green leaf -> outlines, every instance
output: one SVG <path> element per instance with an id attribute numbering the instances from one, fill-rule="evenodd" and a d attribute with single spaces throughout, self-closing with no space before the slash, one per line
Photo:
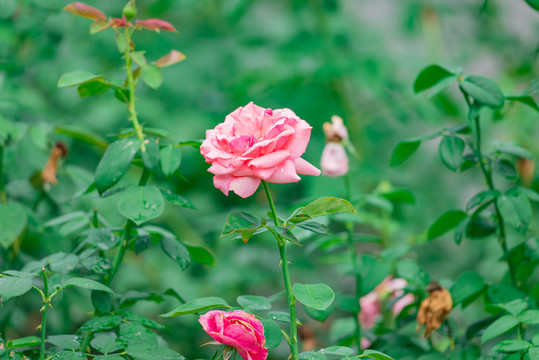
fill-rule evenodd
<path id="1" fill-rule="evenodd" d="M 464 160 L 463 155 L 465 147 L 465 143 L 460 137 L 452 136 L 444 136 L 440 144 L 439 148 L 439 152 L 442 163 L 449 169 L 452 171 L 459 171 L 461 167 Z"/>
<path id="2" fill-rule="evenodd" d="M 506 159 L 499 159 L 494 162 L 493 167 L 494 170 L 497 175 L 499 175 L 508 180 L 514 181 L 518 179 L 518 174 L 514 165 L 512 162 Z"/>
<path id="3" fill-rule="evenodd" d="M 49 343 L 61 348 L 71 350 L 73 351 L 78 349 L 80 346 L 79 337 L 75 335 L 52 335 L 47 337 L 46 341 Z"/>
<path id="4" fill-rule="evenodd" d="M 518 317 L 518 321 L 524 324 L 531 325 L 535 325 L 539 324 L 539 310 L 529 310 L 522 312 Z"/>
<path id="5" fill-rule="evenodd" d="M 160 159 L 161 169 L 163 173 L 167 177 L 171 175 L 177 170 L 181 163 L 182 156 L 181 151 L 177 148 L 173 146 L 164 146 L 160 151 Z"/>
<path id="6" fill-rule="evenodd" d="M 106 292 L 115 295 L 114 291 L 108 287 L 96 281 L 84 278 L 73 277 L 75 278 L 70 278 L 66 280 L 61 282 L 61 288 L 65 288 L 69 287 L 74 286 L 85 289 L 92 290 L 97 290 Z"/>
<path id="7" fill-rule="evenodd" d="M 192 260 L 198 263 L 206 265 L 213 266 L 215 262 L 215 260 L 212 254 L 206 249 L 202 247 L 187 245 L 189 244 L 185 244 L 186 247 Z"/>
<path id="8" fill-rule="evenodd" d="M 96 78 L 96 79 L 88 81 L 79 85 L 77 89 L 79 96 L 83 98 L 91 96 L 96 96 L 106 92 L 111 86 L 101 78 Z"/>
<path id="9" fill-rule="evenodd" d="M 0 278 L 0 297 L 4 298 L 8 300 L 12 298 L 20 296 L 24 294 L 32 289 L 32 278 L 28 277 L 19 277 L 5 276 Z"/>
<path id="10" fill-rule="evenodd" d="M 429 227 L 427 236 L 429 241 L 430 240 L 434 239 L 444 234 L 450 230 L 458 226 L 463 220 L 467 218 L 467 214 L 465 212 L 458 210 L 449 210 L 443 214 Z"/>
<path id="11" fill-rule="evenodd" d="M 331 288 L 325 284 L 321 283 L 317 284 L 305 284 L 297 283 L 293 285 L 293 292 L 296 299 L 306 306 L 318 310 L 325 310 L 331 305 L 335 298 L 335 294 Z"/>
<path id="12" fill-rule="evenodd" d="M 299 354 L 299 359 L 302 360 L 327 360 L 327 357 L 323 354 L 317 352 L 311 351 L 307 351 L 309 352 L 303 352 Z"/>
<path id="13" fill-rule="evenodd" d="M 393 358 L 383 353 L 373 350 L 365 350 L 362 355 L 357 356 L 360 358 L 365 357 L 369 357 L 378 360 L 394 360 Z"/>
<path id="14" fill-rule="evenodd" d="M 484 191 L 475 195 L 470 199 L 466 205 L 466 211 L 471 211 L 474 207 L 478 206 L 482 206 L 493 201 L 500 196 L 500 192 L 497 190 L 487 190 L 489 191 Z"/>
<path id="15" fill-rule="evenodd" d="M 303 308 L 306 314 L 313 319 L 318 321 L 321 322 L 325 322 L 331 314 L 333 310 L 333 306 L 331 306 L 324 310 L 316 310 L 312 308 L 308 307 Z M 359 304 L 358 302 L 358 306 L 359 308 Z"/>
<path id="16" fill-rule="evenodd" d="M 156 139 L 150 138 L 145 145 L 145 151 L 141 151 L 141 156 L 145 167 L 150 170 L 155 171 L 158 169 L 159 163 L 159 156 L 160 156 L 158 143 Z"/>
<path id="17" fill-rule="evenodd" d="M 475 76 L 473 75 L 468 77 L 460 83 L 461 88 L 478 103 L 482 105 L 494 108 L 504 107 L 504 96 L 502 92 L 494 81 L 488 78 L 481 76 Z"/>
<path id="18" fill-rule="evenodd" d="M 353 206 L 346 200 L 338 198 L 332 197 L 324 197 L 313 201 L 305 206 L 299 213 L 299 215 L 306 215 L 312 218 L 326 215 L 336 213 L 343 213 L 347 212 L 351 213 L 355 213 Z"/>
<path id="19" fill-rule="evenodd" d="M 74 72 L 69 72 L 62 75 L 58 81 L 57 86 L 61 88 L 70 87 L 75 86 L 94 79 L 103 78 L 103 75 L 96 75 L 92 73 L 85 71 L 72 71 Z"/>
<path id="20" fill-rule="evenodd" d="M 104 228 L 94 228 L 87 231 L 86 243 L 99 249 L 104 250 L 109 250 L 115 247 L 119 244 L 120 240 L 110 229 Z"/>
<path id="21" fill-rule="evenodd" d="M 185 358 L 176 352 L 170 349 L 165 347 L 152 345 L 148 344 L 130 344 L 126 350 L 127 354 L 134 360 L 146 360 L 150 359 L 155 360 L 185 360 Z"/>
<path id="22" fill-rule="evenodd" d="M 162 249 L 168 256 L 179 264 L 182 270 L 186 270 L 189 266 L 191 261 L 190 254 L 187 248 L 180 242 L 175 238 L 167 236 L 163 236 L 161 241 L 161 245 Z"/>
<path id="23" fill-rule="evenodd" d="M 305 221 L 307 222 L 298 223 L 298 225 L 297 226 L 303 229 L 319 234 L 326 234 L 331 233 L 331 231 L 326 225 L 313 221 Z"/>
<path id="24" fill-rule="evenodd" d="M 264 328 L 264 336 L 266 340 L 265 346 L 269 351 L 275 348 L 281 343 L 282 337 L 282 333 L 281 329 L 278 324 L 271 320 L 265 319 L 260 319 L 261 322 Z"/>
<path id="25" fill-rule="evenodd" d="M 429 96 L 435 95 L 443 90 L 452 83 L 456 79 L 456 75 L 448 70 L 441 67 L 437 65 L 430 65 L 422 70 L 417 77 L 414 83 L 413 87 L 415 94 L 430 89 Z"/>
<path id="26" fill-rule="evenodd" d="M 528 308 L 528 304 L 525 300 L 521 299 L 516 299 L 507 303 L 497 304 L 490 304 L 485 307 L 485 311 L 495 315 L 498 314 L 507 312 L 515 316 L 519 315 L 521 313 Z"/>
<path id="27" fill-rule="evenodd" d="M 532 217 L 532 208 L 529 199 L 524 195 L 517 191 L 513 192 L 508 191 L 507 193 L 497 199 L 497 203 L 504 221 L 512 226 L 523 235 L 527 234 L 528 227 Z"/>
<path id="28" fill-rule="evenodd" d="M 54 354 L 54 356 L 50 359 L 53 360 L 85 360 L 88 358 L 84 354 L 80 352 L 66 351 L 62 351 Z"/>
<path id="29" fill-rule="evenodd" d="M 91 319 L 86 322 L 80 327 L 80 331 L 93 332 L 99 332 L 112 329 L 118 326 L 122 319 L 120 316 L 114 315 L 107 315 L 105 316 L 95 317 Z"/>
<path id="30" fill-rule="evenodd" d="M 420 147 L 421 141 L 415 140 L 410 140 L 408 141 L 403 141 L 398 143 L 393 152 L 391 158 L 390 163 L 390 167 L 394 167 L 399 165 L 403 163 L 412 156 L 415 151 Z"/>
<path id="31" fill-rule="evenodd" d="M 506 154 L 514 156 L 518 158 L 525 158 L 530 160 L 534 159 L 532 153 L 528 150 L 522 147 L 518 144 L 510 142 L 494 142 L 492 147 L 495 151 Z"/>
<path id="32" fill-rule="evenodd" d="M 219 297 L 205 297 L 193 300 L 179 306 L 175 309 L 166 314 L 160 315 L 163 317 L 172 317 L 196 313 L 211 309 L 224 307 L 229 309 L 230 307 L 227 302 L 223 299 Z"/>
<path id="33" fill-rule="evenodd" d="M 0 245 L 5 249 L 7 249 L 16 242 L 16 241 L 23 233 L 26 227 L 27 221 L 27 215 L 24 207 L 16 203 L 2 204 L 0 202 Z"/>
<path id="34" fill-rule="evenodd" d="M 149 65 L 142 68 L 141 74 L 144 82 L 151 88 L 156 89 L 160 87 L 163 81 L 164 76 L 162 70 L 158 66 L 154 65 Z"/>
<path id="35" fill-rule="evenodd" d="M 127 38 L 124 33 L 120 32 L 117 32 L 116 35 L 116 39 L 115 37 L 117 47 L 120 53 L 124 53 L 126 50 L 128 46 L 128 43 Z"/>
<path id="36" fill-rule="evenodd" d="M 492 350 L 497 352 L 508 353 L 519 352 L 525 350 L 526 350 L 532 346 L 532 344 L 526 341 L 520 340 L 510 339 L 506 339 L 508 340 L 504 340 L 496 345 Z"/>
<path id="37" fill-rule="evenodd" d="M 342 346 L 331 346 L 331 347 L 320 349 L 319 352 L 323 354 L 339 356 L 347 356 L 352 355 L 354 351 L 351 348 Z"/>
<path id="38" fill-rule="evenodd" d="M 411 191 L 402 189 L 398 189 L 400 190 L 395 190 L 379 194 L 379 196 L 380 196 L 392 202 L 406 203 L 410 204 L 414 204 L 415 202 L 415 197 Z"/>
<path id="39" fill-rule="evenodd" d="M 125 360 L 124 357 L 123 357 L 119 355 L 99 355 L 94 357 L 94 360 Z"/>
<path id="40" fill-rule="evenodd" d="M 131 53 L 131 57 L 136 64 L 143 68 L 143 67 L 147 66 L 147 62 L 146 59 L 144 55 L 146 51 L 136 51 Z"/>
<path id="41" fill-rule="evenodd" d="M 277 237 L 279 236 L 295 245 L 301 246 L 300 242 L 299 241 L 293 233 L 288 228 L 281 226 L 268 226 L 268 227 L 273 234 Z"/>
<path id="42" fill-rule="evenodd" d="M 539 360 L 539 346 L 535 346 L 537 347 L 530 348 L 528 352 L 529 358 L 531 360 Z M 539 0 L 537 3 L 537 8 L 539 11 Z"/>
<path id="43" fill-rule="evenodd" d="M 145 222 L 160 216 L 164 208 L 164 200 L 158 188 L 152 185 L 147 186 L 131 186 L 122 194 L 118 201 L 118 211 L 124 216 L 139 225 Z"/>
<path id="44" fill-rule="evenodd" d="M 528 5 L 529 5 L 536 10 L 539 11 L 539 0 L 525 0 Z"/>
<path id="45" fill-rule="evenodd" d="M 269 319 L 285 323 L 290 323 L 290 315 L 287 313 L 279 311 L 272 311 L 268 313 L 268 319 Z"/>
<path id="46" fill-rule="evenodd" d="M 430 279 L 427 273 L 414 261 L 410 259 L 405 259 L 398 262 L 396 268 L 396 272 L 398 276 L 403 278 L 412 283 L 418 283 L 426 286 L 429 283 Z M 383 272 L 388 275 L 386 270 Z M 382 280 L 386 278 L 384 277 Z M 381 281 L 378 282 L 381 283 Z"/>
<path id="47" fill-rule="evenodd" d="M 516 319 L 513 315 L 504 315 L 498 319 L 488 327 L 487 327 L 482 335 L 481 339 L 481 343 L 484 343 L 490 340 L 511 330 L 518 325 L 518 321 Z"/>
<path id="48" fill-rule="evenodd" d="M 506 100 L 512 101 L 516 101 L 521 103 L 527 105 L 537 111 L 539 111 L 539 107 L 535 101 L 534 98 L 528 95 L 521 95 L 519 96 L 505 96 Z M 531 0 L 529 1 L 535 1 L 537 4 L 537 8 L 535 9 L 539 10 L 539 0 Z"/>
<path id="49" fill-rule="evenodd" d="M 109 145 L 105 152 L 96 169 L 95 176 L 95 182 L 99 193 L 101 194 L 114 185 L 122 178 L 129 168 L 132 161 L 140 146 L 140 141 L 127 138 L 116 141 Z"/>
<path id="50" fill-rule="evenodd" d="M 245 212 L 237 212 L 232 214 L 228 217 L 221 235 L 229 235 L 235 233 L 247 231 L 255 231 L 261 225 L 261 221 L 250 214 Z"/>
<path id="51" fill-rule="evenodd" d="M 191 202 L 191 201 L 174 192 L 167 190 L 160 189 L 162 195 L 165 200 L 173 204 L 183 207 L 191 209 L 196 210 L 196 208 Z"/>
<path id="52" fill-rule="evenodd" d="M 7 342 L 6 347 L 9 349 L 11 349 L 29 347 L 37 346 L 41 344 L 41 339 L 35 336 L 30 336 L 26 337 L 23 337 L 15 340 L 11 340 Z"/>
<path id="53" fill-rule="evenodd" d="M 57 126 L 54 131 L 59 134 L 66 135 L 74 139 L 79 140 L 88 144 L 93 145 L 101 149 L 105 150 L 109 145 L 107 141 L 99 136 L 85 129 L 70 125 L 65 125 L 61 126 Z"/>
<path id="54" fill-rule="evenodd" d="M 455 306 L 478 295 L 484 290 L 486 285 L 484 280 L 481 276 L 474 272 L 469 271 L 461 274 L 454 283 L 450 289 L 451 296 L 453 300 Z"/>
<path id="55" fill-rule="evenodd" d="M 104 354 L 107 354 L 113 352 L 124 349 L 125 347 L 124 343 L 117 338 L 113 337 L 109 335 L 102 334 L 95 337 L 90 343 L 93 348 L 99 351 Z"/>
<path id="56" fill-rule="evenodd" d="M 262 310 L 270 310 L 272 306 L 270 302 L 266 298 L 261 296 L 247 295 L 242 295 L 237 298 L 238 304 L 243 308 L 249 311 Z"/>

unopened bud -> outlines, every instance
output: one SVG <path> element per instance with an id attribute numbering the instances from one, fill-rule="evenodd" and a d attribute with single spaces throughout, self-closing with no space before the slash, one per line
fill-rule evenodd
<path id="1" fill-rule="evenodd" d="M 135 17 L 137 13 L 137 10 L 133 2 L 134 1 L 130 1 L 124 6 L 123 10 L 123 14 L 126 18 L 128 21 Z"/>

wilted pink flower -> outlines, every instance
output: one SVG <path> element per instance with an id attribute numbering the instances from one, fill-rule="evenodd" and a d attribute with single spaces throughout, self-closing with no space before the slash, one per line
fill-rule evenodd
<path id="1" fill-rule="evenodd" d="M 375 291 L 371 291 L 370 293 L 360 298 L 360 303 L 361 311 L 359 314 L 359 319 L 364 329 L 371 329 L 381 312 L 381 302 L 378 293 Z"/>
<path id="2" fill-rule="evenodd" d="M 240 356 L 245 360 L 263 360 L 267 359 L 268 351 L 265 347 L 264 329 L 262 323 L 253 315 L 240 310 L 236 310 L 231 312 L 226 312 L 217 310 L 213 310 L 199 317 L 199 321 L 205 332 L 209 334 L 213 339 L 222 344 L 231 346 L 235 348 Z"/>
<path id="3" fill-rule="evenodd" d="M 340 142 L 344 140 L 348 139 L 348 133 L 347 129 L 344 125 L 342 118 L 334 114 L 331 119 L 331 123 L 327 122 L 323 123 L 323 129 L 327 140 L 331 142 Z"/>
<path id="4" fill-rule="evenodd" d="M 206 138 L 201 146 L 201 152 L 205 159 L 211 166 L 208 171 L 214 174 L 214 185 L 226 195 L 231 190 L 243 198 L 250 196 L 255 192 L 262 180 L 275 183 L 285 183 L 296 182 L 300 180 L 299 174 L 319 176 L 320 171 L 300 157 L 305 151 L 310 138 L 312 128 L 289 109 L 265 109 L 250 102 L 247 106 L 238 108 L 226 117 L 224 122 L 218 125 L 214 129 L 206 131 Z"/>
<path id="5" fill-rule="evenodd" d="M 325 145 L 322 153 L 321 162 L 321 167 L 323 175 L 335 177 L 344 175 L 348 172 L 349 168 L 349 163 L 347 154 L 342 144 L 334 142 L 330 142 Z"/>
<path id="6" fill-rule="evenodd" d="M 382 307 L 382 301 L 387 299 L 392 300 L 398 299 L 393 304 L 391 309 L 394 316 L 397 316 L 407 305 L 412 304 L 415 300 L 414 296 L 411 293 L 405 294 L 404 289 L 407 284 L 406 280 L 400 278 L 394 279 L 389 275 L 383 282 L 378 285 L 375 289 L 366 295 L 360 298 L 361 311 L 359 315 L 359 319 L 365 329 L 369 329 L 372 328 L 376 320 L 381 313 Z"/>

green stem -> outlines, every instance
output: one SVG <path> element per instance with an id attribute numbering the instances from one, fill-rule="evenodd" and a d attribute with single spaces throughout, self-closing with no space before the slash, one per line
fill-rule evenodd
<path id="1" fill-rule="evenodd" d="M 142 126 L 139 123 L 135 107 L 136 99 L 136 84 L 133 76 L 132 67 L 133 60 L 131 54 L 131 30 L 128 28 L 125 29 L 125 34 L 127 45 L 125 51 L 124 50 L 125 65 L 127 76 L 127 83 L 129 92 L 128 107 L 129 115 L 138 138 L 142 141 L 144 140 L 144 135 L 142 130 Z M 144 144 L 143 142 L 141 147 L 144 152 Z"/>
<path id="2" fill-rule="evenodd" d="M 358 271 L 358 263 L 356 250 L 353 237 L 353 223 L 349 221 L 345 223 L 347 235 L 348 245 L 348 249 L 353 272 L 355 281 L 355 297 L 358 304 L 362 294 L 361 290 L 362 282 L 361 276 Z M 358 354 L 360 354 L 362 350 L 361 345 L 361 324 L 359 320 L 359 313 L 354 312 L 353 315 L 356 328 L 355 335 L 357 344 Z M 351 186 L 351 179 L 349 174 L 347 173 L 344 178 L 345 179 L 346 199 L 351 202 L 352 193 Z"/>
<path id="3" fill-rule="evenodd" d="M 0 143 L 0 203 L 6 204 L 7 203 L 7 199 L 4 191 L 3 174 L 4 170 L 3 165 L 4 145 Z"/>
<path id="4" fill-rule="evenodd" d="M 110 273 L 107 279 L 107 285 L 111 284 L 118 270 L 123 259 L 128 246 L 131 233 L 132 229 L 135 224 L 132 220 L 128 220 L 125 226 L 124 231 L 124 235 L 122 243 L 118 249 L 114 257 Z M 149 177 L 150 173 L 145 167 L 144 169 L 139 182 L 139 186 L 145 186 Z"/>
<path id="5" fill-rule="evenodd" d="M 299 358 L 297 337 L 297 330 L 296 309 L 295 307 L 296 299 L 293 293 L 287 259 L 286 252 L 286 243 L 282 237 L 278 236 L 277 239 L 281 261 L 284 282 L 290 314 L 290 336 L 289 345 L 290 347 L 292 360 L 298 360 Z M 280 224 L 270 190 L 267 182 L 262 180 L 262 182 L 270 207 L 275 225 L 279 226 Z"/>
<path id="6" fill-rule="evenodd" d="M 51 298 L 50 300 L 49 293 L 48 280 L 45 268 L 43 266 L 42 270 L 42 274 L 44 283 L 43 298 L 43 310 L 41 326 L 41 333 L 40 356 L 39 360 L 45 360 L 45 353 L 46 333 L 47 315 L 50 304 Z"/>
<path id="7" fill-rule="evenodd" d="M 487 168 L 487 160 L 484 159 L 481 148 L 481 135 L 480 116 L 478 111 L 473 117 L 475 132 L 475 149 L 473 149 L 490 192 L 496 190 L 493 180 L 491 168 Z M 510 277 L 514 286 L 518 288 L 518 283 L 516 277 L 516 271 L 508 256 L 508 248 L 506 240 L 506 234 L 504 221 L 497 202 L 494 200 L 494 206 L 498 227 L 498 240 L 509 268 Z M 461 87 L 460 89 L 471 111 L 473 105 L 470 101 L 466 92 Z"/>

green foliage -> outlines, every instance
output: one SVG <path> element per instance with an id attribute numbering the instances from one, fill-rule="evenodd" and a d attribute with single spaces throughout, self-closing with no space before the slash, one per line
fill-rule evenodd
<path id="1" fill-rule="evenodd" d="M 296 299 L 306 306 L 318 310 L 324 310 L 328 308 L 333 302 L 335 298 L 335 295 L 332 289 L 325 284 L 304 284 L 296 283 L 293 287 L 294 297 L 295 295 Z"/>

